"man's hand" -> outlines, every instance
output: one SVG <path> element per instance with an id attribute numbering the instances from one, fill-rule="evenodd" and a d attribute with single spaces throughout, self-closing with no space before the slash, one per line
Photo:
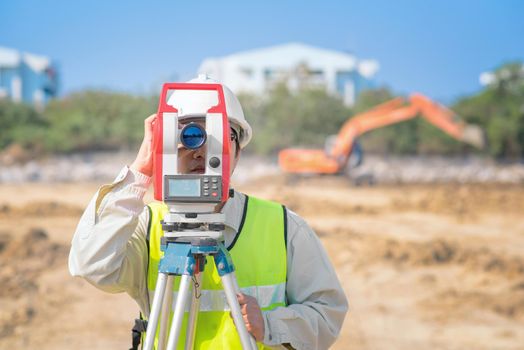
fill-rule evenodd
<path id="1" fill-rule="evenodd" d="M 151 177 L 153 172 L 153 127 L 157 119 L 156 119 L 158 115 L 154 114 L 145 119 L 144 124 L 144 137 L 138 153 L 136 158 L 130 167 L 134 170 L 138 171 L 143 174 Z"/>
<path id="2" fill-rule="evenodd" d="M 239 301 L 244 322 L 249 333 L 255 337 L 256 341 L 263 342 L 265 329 L 264 328 L 264 321 L 261 310 L 256 299 L 256 298 L 246 295 L 242 293 L 238 293 L 237 296 L 238 301 Z"/>

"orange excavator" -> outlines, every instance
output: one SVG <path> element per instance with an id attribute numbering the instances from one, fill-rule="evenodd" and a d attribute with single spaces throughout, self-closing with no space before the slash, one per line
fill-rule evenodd
<path id="1" fill-rule="evenodd" d="M 325 150 L 315 149 L 285 149 L 279 152 L 279 165 L 285 173 L 296 174 L 338 174 L 345 173 L 351 166 L 350 156 L 354 153 L 361 152 L 356 141 L 357 137 L 369 131 L 411 119 L 419 115 L 423 117 L 429 122 L 457 140 L 468 143 L 478 148 L 484 147 L 484 135 L 480 127 L 466 124 L 452 111 L 420 94 L 413 94 L 407 99 L 399 97 L 379 105 L 367 111 L 350 118 L 342 127 L 339 133 L 333 138 L 327 138 Z"/>

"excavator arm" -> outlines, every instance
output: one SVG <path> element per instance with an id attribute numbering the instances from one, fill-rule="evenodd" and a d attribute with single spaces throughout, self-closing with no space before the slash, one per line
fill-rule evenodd
<path id="1" fill-rule="evenodd" d="M 449 135 L 460 141 L 467 143 L 479 149 L 485 148 L 485 138 L 482 130 L 478 125 L 467 124 L 457 115 L 455 113 L 444 106 L 435 102 L 420 94 L 413 94 L 410 98 L 411 104 L 418 107 L 421 115 L 429 122 L 445 132 Z"/>
<path id="2" fill-rule="evenodd" d="M 279 154 L 279 165 L 285 172 L 294 173 L 311 173 L 332 174 L 341 172 L 345 168 L 356 138 L 369 131 L 411 119 L 421 114 L 426 120 L 456 139 L 469 143 L 479 148 L 483 147 L 483 133 L 479 127 L 465 124 L 451 111 L 443 106 L 436 103 L 421 94 L 412 94 L 408 101 L 400 97 L 387 102 L 355 116 L 347 121 L 341 128 L 332 147 L 328 151 L 303 149 L 284 149 Z"/>

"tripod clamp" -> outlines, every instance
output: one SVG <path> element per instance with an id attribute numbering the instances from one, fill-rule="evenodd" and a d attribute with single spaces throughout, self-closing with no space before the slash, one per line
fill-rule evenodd
<path id="1" fill-rule="evenodd" d="M 223 243 L 211 238 L 203 237 L 162 237 L 161 242 L 161 249 L 164 253 L 164 257 L 161 260 L 159 266 L 159 272 L 171 275 L 188 275 L 193 276 L 196 272 L 200 272 L 204 271 L 205 262 L 205 256 L 209 255 L 213 256 L 218 272 L 220 276 L 233 272 L 235 269 L 229 253 Z M 203 264 L 197 264 L 197 260 L 203 260 Z"/>

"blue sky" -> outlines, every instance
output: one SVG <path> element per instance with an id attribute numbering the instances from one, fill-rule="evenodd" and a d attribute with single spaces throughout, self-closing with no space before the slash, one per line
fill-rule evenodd
<path id="1" fill-rule="evenodd" d="M 445 102 L 479 90 L 478 74 L 511 60 L 524 60 L 524 0 L 474 1 L 457 0 L 425 1 L 262 1 L 258 2 L 222 1 L 129 1 L 1 0 L 0 5 L 0 45 L 52 57 L 60 64 L 62 94 L 85 88 L 102 88 L 139 93 L 158 92 L 163 81 L 188 79 L 193 76 L 202 60 L 207 57 L 221 56 L 240 51 L 290 42 L 300 42 L 320 47 L 354 53 L 358 58 L 372 58 L 379 61 L 381 68 L 376 78 L 378 84 L 385 84 L 402 93 L 418 91 Z"/>

